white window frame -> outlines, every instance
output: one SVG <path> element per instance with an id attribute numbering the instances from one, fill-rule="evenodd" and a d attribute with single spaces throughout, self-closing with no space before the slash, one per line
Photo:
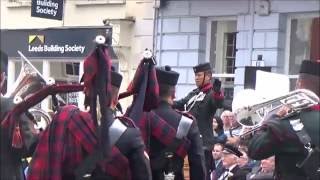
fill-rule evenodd
<path id="1" fill-rule="evenodd" d="M 208 17 L 207 20 L 207 24 L 206 41 L 205 59 L 205 62 L 210 62 L 210 57 L 211 39 L 211 33 L 212 27 L 211 25 L 213 21 L 236 21 L 237 23 L 237 16 L 222 16 L 220 17 Z M 219 70 L 222 69 L 222 65 L 221 63 L 216 61 L 216 65 L 214 68 L 215 72 L 217 72 L 218 68 Z M 234 77 L 234 74 L 228 74 L 224 73 L 222 74 L 216 74 L 218 75 L 222 75 L 223 77 L 228 76 L 228 77 L 233 75 Z"/>

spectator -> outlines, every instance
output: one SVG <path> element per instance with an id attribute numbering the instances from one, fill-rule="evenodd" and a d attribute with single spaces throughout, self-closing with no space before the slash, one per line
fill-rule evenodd
<path id="1" fill-rule="evenodd" d="M 236 121 L 236 117 L 235 117 L 234 113 L 228 110 L 226 110 L 222 112 L 221 117 L 222 120 L 224 125 L 224 132 L 227 137 L 227 142 L 225 143 L 232 144 L 235 146 L 238 146 L 240 139 L 237 137 L 240 135 L 242 128 L 242 126 Z"/>
<path id="2" fill-rule="evenodd" d="M 217 117 L 214 117 L 212 122 L 213 130 L 214 142 L 218 143 L 225 144 L 227 140 L 227 136 L 224 133 L 223 127 L 223 123 L 221 119 L 222 118 L 215 116 Z"/>
<path id="3" fill-rule="evenodd" d="M 275 158 L 276 157 L 272 156 L 266 159 L 261 160 L 260 166 L 258 166 L 252 169 L 251 174 L 250 172 L 247 176 L 247 180 L 273 180 L 275 179 L 274 175 L 275 163 Z"/>
<path id="4" fill-rule="evenodd" d="M 225 167 L 225 171 L 222 174 L 218 179 L 219 180 L 245 180 L 246 178 L 246 176 L 249 171 L 248 171 L 241 169 L 237 163 L 238 158 L 242 156 L 242 154 L 235 146 L 228 144 L 226 144 L 223 151 L 222 160 L 223 166 Z"/>
<path id="5" fill-rule="evenodd" d="M 214 160 L 213 169 L 214 169 L 211 174 L 210 177 L 211 180 L 217 180 L 217 178 L 221 176 L 221 175 L 224 170 L 224 168 L 222 164 L 222 152 L 224 148 L 224 145 L 219 143 L 216 143 L 213 148 L 212 153 L 213 158 Z"/>
<path id="6" fill-rule="evenodd" d="M 243 151 L 245 150 L 240 150 L 240 151 L 242 154 L 243 155 L 239 157 L 237 161 L 237 165 L 238 164 L 240 168 L 244 168 L 244 167 L 248 166 L 249 160 L 247 153 L 248 152 Z"/>

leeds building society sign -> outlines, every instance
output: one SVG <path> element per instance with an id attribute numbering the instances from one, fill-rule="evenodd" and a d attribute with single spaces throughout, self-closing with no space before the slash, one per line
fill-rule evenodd
<path id="1" fill-rule="evenodd" d="M 30 57 L 50 57 L 55 58 L 60 57 L 64 58 L 71 57 L 83 57 L 87 56 L 90 51 L 96 46 L 93 41 L 97 35 L 105 35 L 106 31 L 110 32 L 110 38 L 112 35 L 112 27 L 94 27 L 90 28 L 86 27 L 78 27 L 76 28 L 59 28 L 37 29 L 30 29 L 8 30 L 1 30 L 0 37 L 1 49 L 7 53 L 9 57 L 18 57 L 19 55 L 16 51 L 21 51 L 25 56 Z M 110 46 L 109 50 L 110 56 L 114 59 L 116 58 L 115 54 L 111 46 Z"/>
<path id="2" fill-rule="evenodd" d="M 63 14 L 63 1 L 65 0 L 32 0 L 31 9 L 31 16 L 34 17 L 47 18 L 49 19 L 62 20 Z"/>

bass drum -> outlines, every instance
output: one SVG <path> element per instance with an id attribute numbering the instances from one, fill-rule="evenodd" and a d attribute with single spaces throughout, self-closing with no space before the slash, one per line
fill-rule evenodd
<path id="1" fill-rule="evenodd" d="M 47 112 L 39 108 L 33 108 L 29 109 L 29 114 L 30 112 L 33 116 L 34 120 L 33 119 L 34 124 L 34 128 L 39 132 L 43 131 L 44 130 L 48 127 L 52 120 L 52 119 L 51 115 Z"/>

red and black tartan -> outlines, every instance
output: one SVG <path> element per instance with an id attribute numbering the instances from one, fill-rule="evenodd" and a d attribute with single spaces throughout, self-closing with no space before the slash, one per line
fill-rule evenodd
<path id="1" fill-rule="evenodd" d="M 97 137 L 95 133 L 95 128 L 89 113 L 79 111 L 77 107 L 69 105 L 62 108 L 54 117 L 50 125 L 43 133 L 32 159 L 29 169 L 28 179 L 33 180 L 59 180 L 64 178 L 62 177 L 73 177 L 73 170 L 79 165 L 86 155 L 92 153 L 97 143 Z"/>
<path id="2" fill-rule="evenodd" d="M 92 153 L 97 146 L 98 139 L 93 121 L 89 113 L 80 111 L 78 108 L 72 105 L 67 105 L 60 109 L 60 110 L 54 117 L 52 122 L 49 126 L 43 133 L 32 159 L 29 169 L 28 179 L 33 180 L 51 180 L 70 179 L 74 179 L 74 170 L 79 166 L 86 156 Z M 128 159 L 122 154 L 116 146 L 112 147 L 111 157 L 98 163 L 106 173 L 116 179 L 126 179 L 131 176 Z"/>
<path id="3" fill-rule="evenodd" d="M 176 134 L 176 130 L 171 126 L 163 119 L 150 110 L 152 110 L 158 106 L 159 94 L 159 87 L 156 75 L 155 65 L 150 62 L 142 60 L 139 65 L 137 69 L 133 80 L 128 89 L 128 91 L 135 95 L 133 103 L 126 113 L 127 116 L 132 118 L 134 122 L 139 128 L 142 134 L 143 139 L 148 149 L 148 140 L 150 136 L 153 136 L 166 146 L 168 146 L 174 142 Z M 184 139 L 177 149 L 176 154 L 181 157 L 184 158 L 190 145 L 190 141 L 188 139 Z M 145 88 L 142 84 L 146 83 Z M 123 98 L 120 95 L 119 98 Z M 147 133 L 150 132 L 150 134 Z M 146 150 L 149 151 L 149 149 Z"/>
<path id="4" fill-rule="evenodd" d="M 1 127 L 9 129 L 9 133 L 8 137 L 12 137 L 12 146 L 15 148 L 22 148 L 24 143 L 23 140 L 24 137 L 21 136 L 20 127 L 20 115 L 25 112 L 30 108 L 34 106 L 40 102 L 49 95 L 54 94 L 60 93 L 75 92 L 83 90 L 84 87 L 82 85 L 78 85 L 60 84 L 58 85 L 54 84 L 54 85 L 47 86 L 40 90 L 36 92 L 31 96 L 27 97 L 25 100 L 18 104 L 9 112 L 6 115 L 1 123 Z"/>
<path id="5" fill-rule="evenodd" d="M 167 146 L 171 145 L 174 141 L 176 137 L 176 129 L 175 129 L 163 119 L 152 111 L 150 112 L 144 112 L 141 119 L 137 122 L 135 122 L 138 127 L 139 127 L 144 141 L 148 149 L 148 138 L 151 136 L 155 137 L 158 141 Z M 182 140 L 175 153 L 182 158 L 184 158 L 187 154 L 187 152 L 190 146 L 191 141 L 186 138 Z M 149 149 L 146 150 L 149 152 Z"/>
<path id="6" fill-rule="evenodd" d="M 152 64 L 151 60 L 149 61 L 141 60 L 141 61 L 135 73 L 134 77 L 132 81 L 127 89 L 127 92 L 119 94 L 119 99 L 125 98 L 126 97 L 130 95 L 134 95 L 134 98 L 132 106 L 133 107 L 135 103 L 138 103 L 143 105 L 143 111 L 149 111 L 157 107 L 158 103 L 159 95 L 159 87 L 156 75 L 156 72 L 154 64 Z M 137 99 L 138 95 L 142 91 L 141 86 L 145 81 L 146 85 L 145 92 L 143 95 L 143 99 Z"/>

